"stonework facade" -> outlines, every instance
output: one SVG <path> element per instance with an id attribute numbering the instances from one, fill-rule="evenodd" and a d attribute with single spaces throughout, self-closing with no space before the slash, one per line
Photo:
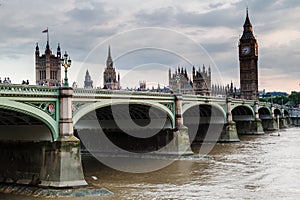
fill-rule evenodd
<path id="1" fill-rule="evenodd" d="M 91 77 L 88 70 L 86 72 L 84 84 L 84 88 L 87 89 L 92 89 L 93 87 L 93 80 L 92 82 Z"/>
<path id="2" fill-rule="evenodd" d="M 178 66 L 178 70 L 175 70 L 175 73 L 171 74 L 171 69 L 169 69 L 169 86 L 170 90 L 176 93 L 187 94 L 194 94 L 193 85 L 192 81 L 189 78 L 186 69 L 184 70 L 182 67 L 181 70 Z"/>
<path id="3" fill-rule="evenodd" d="M 202 70 L 201 72 L 200 66 L 198 70 L 197 69 L 196 71 L 194 66 L 192 72 L 193 80 L 193 85 L 194 91 L 196 95 L 209 96 L 211 95 L 211 68 L 209 67 L 207 71 L 205 67 L 203 64 Z"/>
<path id="4" fill-rule="evenodd" d="M 193 66 L 192 73 L 192 78 L 189 78 L 188 73 L 187 75 L 187 70 L 182 68 L 177 70 L 172 74 L 170 69 L 169 72 L 169 84 L 170 90 L 176 93 L 189 94 L 193 94 L 205 96 L 210 96 L 211 94 L 211 71 L 210 66 L 207 71 L 204 65 L 203 66 L 203 70 L 200 69 L 196 70 Z"/>
<path id="5" fill-rule="evenodd" d="M 61 53 L 60 46 L 58 43 L 57 51 L 56 55 L 52 54 L 52 52 L 49 45 L 49 41 L 47 41 L 46 48 L 44 54 L 40 55 L 40 53 L 38 43 L 36 44 L 35 57 L 35 62 L 36 80 L 36 84 L 38 85 L 59 86 L 61 85 Z"/>
<path id="6" fill-rule="evenodd" d="M 120 74 L 117 75 L 115 68 L 113 66 L 113 61 L 111 55 L 110 46 L 108 49 L 108 55 L 106 63 L 106 67 L 104 73 L 103 72 L 104 87 L 102 88 L 107 89 L 117 90 L 121 89 L 120 84 Z"/>
<path id="7" fill-rule="evenodd" d="M 248 14 L 248 10 L 247 8 L 246 18 L 245 22 L 243 26 L 244 30 L 243 29 L 243 34 L 239 41 L 239 51 L 240 73 L 240 97 L 243 99 L 257 100 L 258 98 L 258 44 L 256 39 L 253 33 L 252 26 Z"/>

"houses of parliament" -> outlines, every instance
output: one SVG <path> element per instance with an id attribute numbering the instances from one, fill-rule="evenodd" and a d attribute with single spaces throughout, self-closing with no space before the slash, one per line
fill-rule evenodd
<path id="1" fill-rule="evenodd" d="M 211 68 L 203 65 L 202 68 L 193 66 L 191 70 L 193 74 L 189 75 L 186 68 L 179 67 L 172 73 L 171 68 L 168 75 L 169 81 L 169 91 L 177 93 L 210 96 L 224 95 L 244 99 L 254 100 L 258 99 L 258 44 L 253 32 L 253 28 L 249 18 L 248 9 L 246 10 L 246 18 L 243 27 L 243 32 L 241 38 L 240 37 L 238 47 L 240 79 L 240 89 L 234 88 L 232 83 L 225 86 L 212 85 L 211 79 L 212 75 Z M 36 84 L 41 85 L 57 86 L 61 85 L 61 66 L 60 62 L 61 58 L 61 51 L 60 46 L 58 43 L 56 55 L 50 50 L 49 41 L 47 40 L 46 48 L 44 54 L 40 55 L 38 43 L 36 46 L 35 57 L 36 80 Z M 108 50 L 108 54 L 106 62 L 106 67 L 103 73 L 103 89 L 117 90 L 121 89 L 120 78 L 120 74 L 117 74 L 111 54 L 111 50 L 109 45 Z M 93 82 L 89 71 L 87 70 L 85 75 L 84 88 L 93 88 Z M 146 88 L 144 84 L 142 88 Z"/>

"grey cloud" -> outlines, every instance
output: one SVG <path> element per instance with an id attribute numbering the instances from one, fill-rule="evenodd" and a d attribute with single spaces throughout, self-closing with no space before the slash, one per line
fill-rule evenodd
<path id="1" fill-rule="evenodd" d="M 152 11 L 148 12 L 150 11 L 143 10 L 139 12 L 135 15 L 135 18 L 140 25 L 149 26 L 160 26 L 165 24 L 169 24 L 169 25 L 174 23 L 174 16 L 176 12 L 174 7 L 165 7 Z"/>
<path id="2" fill-rule="evenodd" d="M 105 4 L 106 3 L 97 3 L 93 2 L 92 4 L 91 2 L 92 8 L 83 8 L 77 7 L 71 10 L 66 13 L 67 16 L 71 17 L 71 20 L 75 20 L 80 22 L 84 24 L 100 24 L 110 19 L 113 19 L 115 16 L 115 12 L 110 11 L 106 9 Z"/>
<path id="3" fill-rule="evenodd" d="M 241 23 L 241 21 L 240 17 L 236 12 L 232 12 L 232 10 L 230 9 L 224 9 L 222 10 L 215 10 L 205 13 L 201 13 L 181 12 L 176 15 L 176 17 L 177 21 L 182 24 L 186 26 L 210 27 L 216 27 L 220 26 L 229 27 L 237 27 L 237 25 Z"/>

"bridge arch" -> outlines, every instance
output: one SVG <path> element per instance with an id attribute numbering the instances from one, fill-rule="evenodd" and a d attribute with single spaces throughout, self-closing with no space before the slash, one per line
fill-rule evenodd
<path id="1" fill-rule="evenodd" d="M 275 108 L 274 111 L 274 115 L 276 119 L 277 116 L 282 117 L 282 113 L 280 109 L 279 108 Z"/>
<path id="2" fill-rule="evenodd" d="M 226 121 L 226 114 L 224 110 L 220 105 L 216 104 L 210 104 L 204 103 L 198 102 L 200 103 L 196 103 L 188 104 L 183 106 L 183 117 L 184 125 L 188 127 L 189 132 L 190 142 L 192 146 L 200 144 L 204 142 L 214 142 L 218 141 Z"/>
<path id="3" fill-rule="evenodd" d="M 84 146 L 91 151 L 109 152 L 115 150 L 117 146 L 119 150 L 133 152 L 151 152 L 164 147 L 173 139 L 173 132 L 175 125 L 174 115 L 169 108 L 161 104 L 157 103 L 137 101 L 109 101 L 103 102 L 97 102 L 86 106 L 77 112 L 74 116 L 74 127 L 75 131 L 83 142 Z M 96 138 L 93 140 L 90 138 Z"/>
<path id="4" fill-rule="evenodd" d="M 253 108 L 249 105 L 248 104 L 238 105 L 239 104 L 232 106 L 231 109 L 231 113 L 234 115 L 252 115 L 253 117 L 255 116 Z"/>
<path id="5" fill-rule="evenodd" d="M 58 123 L 49 115 L 45 112 L 39 109 L 24 103 L 10 100 L 2 99 L 1 98 L 0 107 L 1 112 L 6 112 L 7 110 L 11 112 L 20 113 L 24 115 L 24 116 L 28 116 L 41 122 L 49 131 L 48 133 L 44 133 L 48 131 L 44 127 L 40 127 L 42 130 L 44 134 L 43 135 L 41 139 L 44 140 L 49 140 L 53 141 L 57 139 L 58 137 Z M 30 130 L 34 130 L 27 127 L 27 129 L 26 130 L 25 126 L 23 131 Z M 24 133 L 24 138 L 26 138 L 26 133 Z M 47 138 L 46 134 L 50 134 Z M 40 138 L 35 138 L 36 141 Z M 32 132 L 31 135 L 35 135 Z M 10 130 L 12 130 L 11 127 Z M 9 127 L 8 125 L 7 128 Z"/>
<path id="6" fill-rule="evenodd" d="M 272 119 L 272 112 L 270 108 L 266 107 L 261 107 L 258 109 L 259 117 L 259 118 L 263 120 L 264 119 Z"/>
<path id="7" fill-rule="evenodd" d="M 254 111 L 251 106 L 247 105 L 237 105 L 236 107 L 235 105 L 231 111 L 233 120 L 236 124 L 237 133 L 240 134 L 249 134 L 251 131 L 251 127 L 252 123 L 255 119 Z"/>
<path id="8" fill-rule="evenodd" d="M 89 113 L 98 109 L 101 108 L 114 105 L 121 104 L 135 104 L 139 105 L 152 106 L 166 113 L 167 115 L 171 120 L 172 128 L 176 127 L 175 126 L 175 116 L 170 109 L 163 105 L 159 103 L 154 102 L 136 101 L 114 101 L 108 100 L 110 101 L 104 101 L 92 103 L 85 106 L 83 106 L 74 114 L 73 119 L 73 121 L 74 127 L 78 121 L 84 116 Z"/>
<path id="9" fill-rule="evenodd" d="M 205 103 L 198 102 L 194 103 L 184 104 L 182 110 L 183 115 L 186 111 L 195 106 L 208 105 L 209 105 L 214 108 L 219 110 L 221 113 L 222 111 L 222 113 L 224 117 L 224 123 L 226 120 L 226 113 L 222 106 L 218 105 L 220 104 L 212 103 L 209 104 Z"/>

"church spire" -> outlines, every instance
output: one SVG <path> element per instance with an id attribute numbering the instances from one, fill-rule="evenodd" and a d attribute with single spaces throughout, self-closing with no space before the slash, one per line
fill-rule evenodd
<path id="1" fill-rule="evenodd" d="M 110 44 L 108 47 L 108 55 L 106 64 L 107 68 L 113 68 L 113 61 L 111 55 Z"/>
<path id="2" fill-rule="evenodd" d="M 108 51 L 108 57 L 112 58 L 111 57 L 111 53 L 110 46 L 109 44 Z"/>

